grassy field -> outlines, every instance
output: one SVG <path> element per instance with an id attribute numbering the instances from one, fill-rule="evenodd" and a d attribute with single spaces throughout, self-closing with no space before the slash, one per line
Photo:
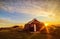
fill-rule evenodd
<path id="1" fill-rule="evenodd" d="M 8 29 L 4 30 L 0 30 L 0 39 L 60 39 L 60 28 L 58 29 L 57 29 L 52 33 L 47 34 L 45 33 L 32 33 L 21 31 L 14 29 L 10 29 L 12 30 Z"/>

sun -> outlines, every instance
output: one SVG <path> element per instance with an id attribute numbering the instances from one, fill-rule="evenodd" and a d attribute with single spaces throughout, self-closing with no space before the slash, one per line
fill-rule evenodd
<path id="1" fill-rule="evenodd" d="M 49 24 L 47 23 L 45 23 L 46 28 Z"/>

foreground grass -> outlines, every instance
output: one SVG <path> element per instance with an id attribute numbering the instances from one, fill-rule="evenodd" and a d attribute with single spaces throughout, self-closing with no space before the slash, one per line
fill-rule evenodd
<path id="1" fill-rule="evenodd" d="M 60 39 L 60 29 L 59 29 L 54 32 L 50 34 L 42 33 L 31 33 L 22 31 L 14 30 L 4 30 L 0 31 L 0 39 Z"/>
<path id="2" fill-rule="evenodd" d="M 43 39 L 47 38 L 47 36 L 43 34 L 41 35 L 42 34 L 32 33 L 20 32 L 15 31 L 11 32 L 10 31 L 8 32 L 0 32 L 0 39 Z"/>

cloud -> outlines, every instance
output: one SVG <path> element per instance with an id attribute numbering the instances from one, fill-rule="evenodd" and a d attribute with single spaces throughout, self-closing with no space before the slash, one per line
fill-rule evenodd
<path id="1" fill-rule="evenodd" d="M 49 8 L 50 8 L 47 3 L 47 1 L 41 1 L 41 0 L 36 2 L 35 0 L 34 1 L 30 2 L 32 1 L 22 1 L 14 3 L 14 2 L 11 3 L 10 1 L 9 3 L 7 2 L 8 3 L 4 2 L 0 4 L 2 9 L 3 9 L 12 13 L 15 12 L 20 13 L 24 13 L 36 15 L 39 15 L 39 16 L 43 14 L 41 13 L 45 13 L 45 12 L 49 13 L 48 10 L 51 11 L 53 9 L 49 10 Z M 47 6 L 48 6 L 48 7 L 47 8 Z M 36 14 L 36 13 L 37 13 L 38 14 Z"/>
<path id="2" fill-rule="evenodd" d="M 14 23 L 13 21 L 5 19 L 0 19 L 0 27 L 11 27 L 15 25 L 21 25 L 18 23 Z"/>
<path id="3" fill-rule="evenodd" d="M 1 19 L 0 18 L 0 23 L 9 23 L 9 21 Z"/>
<path id="4" fill-rule="evenodd" d="M 10 27 L 12 24 L 10 21 L 2 19 L 0 19 L 0 27 Z M 11 25 L 10 26 L 10 24 L 11 24 Z"/>
<path id="5" fill-rule="evenodd" d="M 39 17 L 39 16 L 46 17 L 47 19 L 55 19 L 56 16 L 59 16 L 57 15 L 58 13 L 57 13 L 59 10 L 57 8 L 58 8 L 59 5 L 59 1 L 58 0 L 50 0 L 50 1 L 49 0 L 48 1 L 47 0 L 29 0 L 27 1 L 27 0 L 20 0 L 20 1 L 17 1 L 17 0 L 14 1 L 14 0 L 13 1 L 12 0 L 9 0 L 9 1 L 2 1 L 2 2 L 0 2 L 0 8 L 3 9 L 6 11 L 10 12 L 11 13 L 17 12 L 18 13 L 30 14 L 30 15 L 34 15 L 35 17 Z M 56 13 L 53 12 L 57 11 Z M 57 9 L 57 10 L 56 9 Z M 60 12 L 59 12 L 60 13 Z"/>
<path id="6" fill-rule="evenodd" d="M 0 18 L 0 25 L 1 23 L 4 24 L 2 23 L 7 24 L 13 24 L 13 21 L 8 19 L 9 18 Z"/>
<path id="7" fill-rule="evenodd" d="M 3 27 L 11 27 L 15 25 L 23 26 L 25 24 L 23 23 L 17 23 L 12 21 L 14 20 L 9 20 L 5 18 L 1 18 L 0 21 L 0 28 Z"/>

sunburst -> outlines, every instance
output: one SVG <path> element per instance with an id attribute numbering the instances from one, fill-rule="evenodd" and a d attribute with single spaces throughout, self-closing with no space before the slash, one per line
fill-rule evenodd
<path id="1" fill-rule="evenodd" d="M 50 33 L 50 28 L 56 29 L 55 28 L 54 26 L 50 26 L 49 23 L 45 23 L 45 25 L 39 30 L 41 31 L 45 29 L 46 31 L 46 33 Z"/>

